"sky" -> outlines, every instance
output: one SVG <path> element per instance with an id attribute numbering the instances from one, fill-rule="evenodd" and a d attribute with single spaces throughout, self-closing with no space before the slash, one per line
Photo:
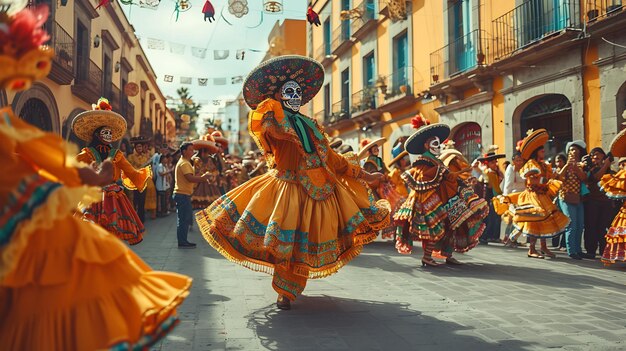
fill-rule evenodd
<path id="1" fill-rule="evenodd" d="M 201 118 L 212 117 L 219 107 L 223 107 L 226 101 L 235 99 L 242 89 L 242 82 L 231 84 L 233 77 L 241 76 L 245 77 L 264 57 L 268 48 L 268 34 L 278 19 L 306 19 L 307 0 L 277 0 L 283 4 L 283 13 L 271 14 L 262 12 L 264 0 L 247 0 L 248 14 L 238 18 L 229 13 L 229 4 L 238 0 L 211 0 L 216 12 L 214 22 L 204 21 L 203 7 L 206 0 L 190 0 L 191 9 L 179 13 L 177 21 L 175 12 L 176 0 L 162 0 L 156 10 L 135 5 L 121 5 L 132 26 L 157 76 L 157 81 L 164 95 L 178 98 L 176 90 L 181 87 L 187 87 L 195 101 L 202 103 Z M 229 57 L 223 60 L 215 60 L 213 50 L 229 50 Z M 196 57 L 192 53 L 192 48 L 207 49 L 205 58 Z M 226 78 L 226 85 L 215 85 L 212 78 Z M 163 51 L 149 48 L 149 41 L 153 44 L 163 44 Z M 235 58 L 237 50 L 245 50 L 244 60 L 239 60 Z M 192 84 L 181 84 L 180 77 L 192 77 Z M 197 78 L 209 78 L 206 86 L 199 86 Z M 173 75 L 173 83 L 164 82 L 165 75 Z M 159 0 L 134 0 L 134 3 L 155 1 Z M 183 44 L 185 50 L 180 54 Z M 196 54 L 198 49 L 193 49 Z"/>

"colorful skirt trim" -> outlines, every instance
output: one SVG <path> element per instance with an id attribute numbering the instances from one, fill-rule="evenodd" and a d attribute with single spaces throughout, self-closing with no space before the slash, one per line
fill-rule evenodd
<path id="1" fill-rule="evenodd" d="M 116 184 L 113 184 L 103 187 L 103 201 L 93 204 L 84 211 L 84 219 L 97 223 L 120 239 L 127 241 L 131 246 L 139 243 L 143 240 L 143 236 L 145 229 L 142 223 L 128 198 L 124 192 L 122 187 Z"/>

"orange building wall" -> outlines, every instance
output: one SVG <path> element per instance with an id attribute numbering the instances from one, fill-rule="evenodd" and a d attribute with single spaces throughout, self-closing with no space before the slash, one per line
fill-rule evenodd
<path id="1" fill-rule="evenodd" d="M 494 78 L 492 86 L 494 93 L 492 101 L 492 122 L 493 140 L 494 144 L 499 146 L 498 153 L 506 153 L 508 147 L 511 143 L 507 143 L 505 139 L 504 120 L 505 122 L 504 101 L 504 96 L 499 92 L 503 87 L 503 76 L 498 76 Z M 513 146 L 516 142 L 518 141 L 513 141 Z"/>
<path id="2" fill-rule="evenodd" d="M 584 100 L 583 107 L 584 113 L 585 141 L 589 149 L 597 146 L 601 146 L 601 137 L 602 133 L 601 128 L 601 98 L 599 68 L 592 63 L 598 59 L 598 48 L 596 43 L 591 42 L 584 54 L 583 61 L 584 65 L 583 76 L 583 96 Z"/>

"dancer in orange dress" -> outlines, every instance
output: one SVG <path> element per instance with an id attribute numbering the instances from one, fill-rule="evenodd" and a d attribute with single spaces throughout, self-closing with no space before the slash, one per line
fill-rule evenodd
<path id="1" fill-rule="evenodd" d="M 212 174 L 209 181 L 206 181 L 196 184 L 192 197 L 192 208 L 195 210 L 205 208 L 222 195 L 217 184 L 217 179 L 219 174 L 211 156 L 219 152 L 217 144 L 211 135 L 207 134 L 200 139 L 193 141 L 194 150 L 198 150 L 198 154 L 192 158 L 195 176 L 201 176 L 207 173 Z"/>
<path id="2" fill-rule="evenodd" d="M 422 241 L 423 251 L 422 266 L 436 266 L 440 264 L 433 259 L 433 254 L 445 258 L 447 264 L 462 264 L 452 256 L 453 252 L 465 252 L 475 247 L 485 228 L 483 220 L 488 215 L 488 207 L 486 202 L 478 197 L 455 173 L 451 173 L 437 157 L 440 155 L 441 141 L 448 137 L 450 130 L 446 124 L 430 124 L 422 117 L 412 125 L 418 130 L 406 140 L 405 149 L 411 155 L 412 167 L 402 175 L 411 190 L 407 199 L 394 216 L 398 229 L 396 244 L 397 251 L 406 255 L 412 252 L 413 241 L 417 240 Z"/>
<path id="3" fill-rule="evenodd" d="M 245 80 L 243 91 L 244 99 L 253 110 L 249 117 L 249 131 L 264 154 L 269 169 L 267 173 L 252 179 L 224 195 L 210 206 L 196 215 L 202 234 L 211 245 L 227 258 L 248 268 L 273 275 L 272 286 L 278 294 L 277 305 L 278 309 L 290 309 L 291 303 L 304 289 L 308 279 L 322 278 L 334 273 L 360 253 L 363 245 L 375 239 L 378 230 L 389 224 L 389 203 L 383 199 L 375 203 L 363 181 L 377 181 L 383 174 L 370 174 L 332 150 L 323 131 L 316 121 L 299 113 L 300 107 L 310 101 L 319 91 L 324 79 L 323 67 L 317 61 L 301 56 L 282 56 L 261 63 Z"/>
<path id="4" fill-rule="evenodd" d="M 88 164 L 94 163 L 99 164 L 110 158 L 114 166 L 114 174 L 109 185 L 103 186 L 103 199 L 87 208 L 84 213 L 84 218 L 99 224 L 119 238 L 126 241 L 131 245 L 137 244 L 143 240 L 144 226 L 118 181 L 130 190 L 143 191 L 151 177 L 151 172 L 148 167 L 137 170 L 131 165 L 120 151 L 112 146 L 112 143 L 122 138 L 126 130 L 126 121 L 122 116 L 112 111 L 107 99 L 101 98 L 91 111 L 86 111 L 77 115 L 72 122 L 72 128 L 77 137 L 89 143 L 88 147 L 82 149 L 77 156 L 77 160 Z"/>
<path id="5" fill-rule="evenodd" d="M 544 153 L 544 144 L 550 139 L 545 128 L 530 132 L 520 146 L 521 157 L 526 160 L 519 172 L 522 178 L 526 179 L 526 189 L 520 193 L 516 193 L 505 196 L 499 196 L 494 201 L 495 210 L 507 220 L 511 220 L 514 227 L 510 239 L 514 241 L 521 235 L 528 236 L 530 245 L 527 257 L 543 259 L 544 255 L 553 258 L 557 256 L 547 248 L 546 239 L 556 236 L 564 232 L 570 221 L 557 207 L 552 200 L 557 196 L 562 183 L 554 178 L 551 167 L 543 161 Z M 536 251 L 536 240 L 540 239 L 540 253 Z"/>
<path id="6" fill-rule="evenodd" d="M 607 266 L 616 262 L 626 262 L 626 202 L 623 203 L 617 214 L 614 218 L 605 236 L 606 244 L 602 257 L 602 262 Z M 626 168 L 621 168 L 617 173 L 604 175 L 599 183 L 601 190 L 605 192 L 608 197 L 615 200 L 622 201 L 626 200 Z M 626 130 L 623 130 L 615 136 L 610 145 L 610 151 L 613 155 L 620 158 L 620 163 L 626 155 Z"/>

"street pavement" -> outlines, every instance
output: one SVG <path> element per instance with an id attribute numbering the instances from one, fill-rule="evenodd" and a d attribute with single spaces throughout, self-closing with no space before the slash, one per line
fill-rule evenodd
<path id="1" fill-rule="evenodd" d="M 195 225 L 188 238 L 199 245 L 197 249 L 177 249 L 175 213 L 167 217 L 147 221 L 145 241 L 132 248 L 155 269 L 183 273 L 194 278 L 191 293 L 179 310 L 181 322 L 175 330 L 155 346 L 153 350 L 461 350 L 626 350 L 626 265 L 618 264 L 606 269 L 599 260 L 574 261 L 561 252 L 556 259 L 528 259 L 524 248 L 510 249 L 498 244 L 478 247 L 466 254 L 454 254 L 464 265 L 421 268 L 420 263 L 421 249 L 416 248 L 411 256 L 398 255 L 391 242 L 377 241 L 365 247 L 362 254 L 334 275 L 320 280 L 309 280 L 308 286 L 289 311 L 278 311 L 275 307 L 276 294 L 271 287 L 271 276 L 254 272 L 226 260 L 205 242 Z"/>

